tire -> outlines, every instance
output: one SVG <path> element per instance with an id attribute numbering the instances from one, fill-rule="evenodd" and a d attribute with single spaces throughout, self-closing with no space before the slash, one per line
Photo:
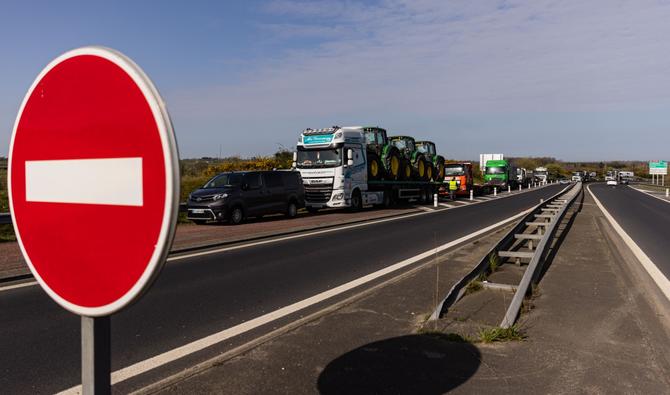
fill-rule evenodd
<path id="1" fill-rule="evenodd" d="M 294 201 L 290 201 L 288 204 L 287 208 L 286 215 L 288 218 L 295 218 L 297 215 L 298 209 L 297 205 Z"/>
<path id="2" fill-rule="evenodd" d="M 412 169 L 411 165 L 408 160 L 404 159 L 403 158 L 400 162 L 400 170 L 399 179 L 402 180 L 407 181 L 411 180 L 412 176 Z"/>
<path id="3" fill-rule="evenodd" d="M 427 180 L 426 175 L 427 177 L 427 167 L 426 162 L 423 156 L 419 156 L 416 161 L 415 165 L 416 175 L 415 173 L 415 178 L 420 181 L 425 181 Z"/>
<path id="4" fill-rule="evenodd" d="M 235 206 L 230 210 L 228 218 L 228 222 L 233 225 L 238 225 L 242 223 L 244 219 L 244 213 L 242 207 L 239 206 Z"/>
<path id="5" fill-rule="evenodd" d="M 435 166 L 436 178 L 437 176 L 436 181 L 440 181 L 444 180 L 445 174 L 445 166 L 444 161 L 442 158 L 438 158 L 437 162 Z"/>
<path id="6" fill-rule="evenodd" d="M 400 178 L 401 168 L 402 161 L 401 160 L 398 151 L 391 151 L 385 159 L 385 172 L 386 174 L 385 178 L 389 180 L 397 180 Z"/>
<path id="7" fill-rule="evenodd" d="M 374 180 L 378 180 L 382 178 L 382 174 L 383 170 L 381 165 L 381 161 L 376 153 L 368 153 L 368 173 L 369 179 Z"/>
<path id="8" fill-rule="evenodd" d="M 426 178 L 429 182 L 430 181 L 434 179 L 435 172 L 434 171 L 433 165 L 429 163 L 427 163 L 426 170 Z"/>
<path id="9" fill-rule="evenodd" d="M 351 211 L 359 211 L 363 208 L 363 204 L 361 194 L 359 190 L 355 190 L 352 195 L 351 200 Z"/>

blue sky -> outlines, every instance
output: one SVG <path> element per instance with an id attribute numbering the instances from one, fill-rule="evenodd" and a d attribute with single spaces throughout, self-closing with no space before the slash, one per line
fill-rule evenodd
<path id="1" fill-rule="evenodd" d="M 69 49 L 92 44 L 112 47 L 131 57 L 149 74 L 165 98 L 174 123 L 182 157 L 218 156 L 220 146 L 224 155 L 270 154 L 280 146 L 292 148 L 300 131 L 306 127 L 364 124 L 385 126 L 391 134 L 408 134 L 437 142 L 439 150 L 449 158 L 475 158 L 482 152 L 502 152 L 511 156 L 554 156 L 566 160 L 669 159 L 670 153 L 670 0 L 516 1 L 457 1 L 435 0 L 323 1 L 270 0 L 266 1 L 127 1 L 4 2 L 0 20 L 0 135 L 0 156 L 7 154 L 10 135 L 20 102 L 38 72 L 53 58 Z"/>

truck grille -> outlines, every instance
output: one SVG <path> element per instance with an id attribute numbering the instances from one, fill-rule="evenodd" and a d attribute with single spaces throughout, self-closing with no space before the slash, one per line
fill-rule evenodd
<path id="1" fill-rule="evenodd" d="M 305 199 L 307 202 L 320 203 L 325 203 L 329 201 L 331 197 L 332 193 L 332 187 L 317 187 L 309 186 L 305 185 Z"/>

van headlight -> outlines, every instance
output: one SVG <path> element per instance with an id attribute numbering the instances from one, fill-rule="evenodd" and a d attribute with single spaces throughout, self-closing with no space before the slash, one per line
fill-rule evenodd
<path id="1" fill-rule="evenodd" d="M 338 193 L 333 196 L 333 200 L 338 201 L 343 199 L 344 194 L 342 193 Z"/>
<path id="2" fill-rule="evenodd" d="M 228 195 L 227 193 L 223 193 L 221 194 L 217 194 L 213 196 L 213 200 L 215 201 L 224 199 L 228 197 Z"/>

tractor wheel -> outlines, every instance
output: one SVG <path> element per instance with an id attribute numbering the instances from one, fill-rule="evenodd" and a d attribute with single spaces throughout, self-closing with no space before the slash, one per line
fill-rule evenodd
<path id="1" fill-rule="evenodd" d="M 432 164 L 428 163 L 427 162 L 426 171 L 426 177 L 428 181 L 432 181 L 435 174 L 434 169 Z"/>
<path id="2" fill-rule="evenodd" d="M 445 166 L 443 161 L 438 161 L 436 168 L 436 181 L 443 181 L 445 176 Z"/>
<path id="3" fill-rule="evenodd" d="M 401 169 L 401 160 L 398 153 L 392 150 L 387 156 L 385 162 L 386 178 L 390 180 L 396 180 L 400 177 Z"/>
<path id="4" fill-rule="evenodd" d="M 401 159 L 400 164 L 400 170 L 399 179 L 402 180 L 407 181 L 411 180 L 412 176 L 412 169 L 411 165 L 409 161 L 405 159 Z"/>
<path id="5" fill-rule="evenodd" d="M 371 180 L 377 180 L 381 179 L 382 175 L 382 169 L 380 160 L 376 153 L 368 153 L 368 175 Z"/>
<path id="6" fill-rule="evenodd" d="M 416 163 L 416 167 L 415 165 L 417 176 L 417 180 L 425 181 L 426 179 L 427 168 L 425 160 L 423 156 L 421 156 L 417 159 Z"/>

